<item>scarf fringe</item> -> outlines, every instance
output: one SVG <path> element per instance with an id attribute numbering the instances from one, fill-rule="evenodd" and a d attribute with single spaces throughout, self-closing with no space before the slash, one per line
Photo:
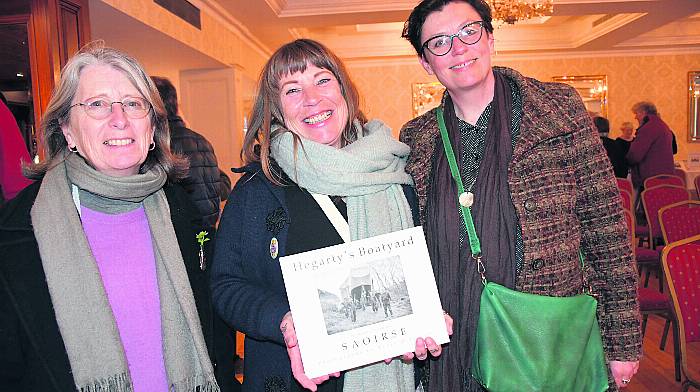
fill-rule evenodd
<path id="1" fill-rule="evenodd" d="M 95 381 L 90 384 L 79 387 L 79 392 L 132 392 L 133 388 L 131 382 L 130 377 L 128 373 L 123 373 L 115 375 Z"/>
<path id="2" fill-rule="evenodd" d="M 213 374 L 204 375 L 198 374 L 184 379 L 172 384 L 170 388 L 170 392 L 220 392 L 220 389 Z"/>

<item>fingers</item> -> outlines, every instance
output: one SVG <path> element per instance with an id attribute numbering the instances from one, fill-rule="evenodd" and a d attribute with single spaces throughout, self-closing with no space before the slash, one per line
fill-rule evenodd
<path id="1" fill-rule="evenodd" d="M 453 324 L 454 322 L 451 316 L 446 312 L 444 312 L 444 317 L 447 330 L 449 336 L 451 336 L 453 333 Z"/>
<path id="2" fill-rule="evenodd" d="M 426 348 L 430 354 L 434 357 L 437 357 L 441 355 L 442 349 L 441 345 L 437 344 L 432 337 L 427 337 L 425 340 Z"/>
<path id="3" fill-rule="evenodd" d="M 291 313 L 292 312 L 288 312 L 283 318 L 280 324 L 280 329 L 283 335 L 284 341 L 288 348 L 297 346 L 297 340 L 293 320 Z"/>
<path id="4" fill-rule="evenodd" d="M 627 362 L 623 361 L 611 361 L 610 364 L 611 372 L 615 381 L 616 385 L 620 388 L 626 388 L 631 381 L 633 376 L 637 373 L 639 366 L 639 361 L 631 361 Z"/>
<path id="5" fill-rule="evenodd" d="M 420 360 L 424 360 L 427 358 L 428 352 L 425 341 L 423 338 L 420 337 L 416 339 L 415 350 L 414 352 L 415 354 L 416 359 Z"/>
<path id="6" fill-rule="evenodd" d="M 411 363 L 413 359 L 415 356 L 413 352 L 406 352 L 408 353 L 404 353 L 401 358 L 403 362 L 407 363 Z"/>
<path id="7" fill-rule="evenodd" d="M 311 379 L 312 382 L 317 385 L 322 383 L 326 381 L 330 378 L 329 375 L 324 375 L 326 376 L 322 376 Z"/>
<path id="8" fill-rule="evenodd" d="M 291 367 L 293 376 L 299 383 L 303 387 L 311 391 L 316 391 L 317 389 L 316 383 L 308 378 L 305 374 L 304 371 L 300 353 L 298 346 L 293 346 L 295 347 L 288 348 L 287 351 L 290 358 Z"/>

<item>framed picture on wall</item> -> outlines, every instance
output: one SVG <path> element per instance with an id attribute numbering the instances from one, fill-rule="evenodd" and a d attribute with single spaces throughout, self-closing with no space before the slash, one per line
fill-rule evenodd
<path id="1" fill-rule="evenodd" d="M 575 88 L 578 93 L 581 97 L 586 108 L 590 112 L 603 117 L 608 117 L 608 103 L 607 98 L 608 84 L 606 75 L 586 75 L 582 76 L 556 76 L 552 77 L 553 81 L 567 84 Z"/>
<path id="2" fill-rule="evenodd" d="M 445 88 L 440 82 L 428 82 L 426 83 L 414 83 L 412 86 L 412 114 L 414 118 L 425 113 L 440 104 Z"/>

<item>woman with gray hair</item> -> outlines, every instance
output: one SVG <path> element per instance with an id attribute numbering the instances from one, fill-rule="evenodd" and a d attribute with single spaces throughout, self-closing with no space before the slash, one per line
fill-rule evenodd
<path id="1" fill-rule="evenodd" d="M 0 332 L 0 390 L 45 391 L 219 391 L 210 355 L 215 355 L 213 324 L 202 235 L 196 238 L 200 228 L 193 225 L 194 209 L 183 189 L 170 183 L 187 173 L 187 160 L 171 153 L 166 113 L 157 90 L 141 66 L 130 56 L 97 43 L 87 46 L 66 63 L 48 106 L 41 125 L 46 161 L 27 168 L 28 176 L 37 180 L 0 211 Z"/>

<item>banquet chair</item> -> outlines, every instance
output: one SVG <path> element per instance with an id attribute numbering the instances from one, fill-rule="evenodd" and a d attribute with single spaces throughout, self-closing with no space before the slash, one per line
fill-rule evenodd
<path id="1" fill-rule="evenodd" d="M 649 230 L 651 248 L 654 249 L 657 243 L 663 240 L 663 236 L 658 217 L 659 208 L 678 202 L 690 200 L 690 195 L 686 188 L 681 186 L 667 185 L 658 185 L 658 186 L 646 188 L 642 193 L 641 197 Z"/>
<path id="2" fill-rule="evenodd" d="M 664 243 L 669 244 L 696 235 L 700 234 L 700 201 L 689 200 L 675 203 L 662 207 L 659 211 L 659 220 L 663 235 Z"/>
<path id="3" fill-rule="evenodd" d="M 624 178 L 616 178 L 617 185 L 620 191 L 626 191 L 630 196 L 630 211 L 634 212 L 636 208 L 634 194 L 635 194 L 632 182 L 628 179 Z M 648 243 L 649 239 L 649 233 L 647 225 L 639 224 L 639 222 L 634 222 L 636 223 L 635 236 L 641 243 Z"/>
<path id="4" fill-rule="evenodd" d="M 660 185 L 674 185 L 686 188 L 685 187 L 685 179 L 675 175 L 665 174 L 661 174 L 654 176 L 650 177 L 644 180 L 644 189 L 648 189 Z"/>
<path id="5" fill-rule="evenodd" d="M 695 177 L 694 180 L 695 189 L 698 196 L 700 197 L 700 175 L 699 175 Z"/>
<path id="6" fill-rule="evenodd" d="M 672 185 L 659 185 L 644 190 L 641 195 L 642 203 L 649 228 L 650 249 L 656 252 L 645 252 L 636 258 L 639 260 L 641 258 L 643 262 L 639 264 L 640 268 L 645 270 L 645 282 L 644 286 L 647 288 L 652 269 L 656 271 L 659 279 L 659 290 L 663 291 L 663 274 L 661 271 L 661 254 L 662 248 L 656 247 L 663 242 L 663 238 L 658 217 L 658 212 L 661 207 L 677 202 L 690 200 L 690 195 L 686 188 Z"/>
<path id="7" fill-rule="evenodd" d="M 620 193 L 622 202 L 621 201 L 623 209 L 627 210 L 632 211 L 633 207 L 633 202 L 631 194 L 627 191 L 623 189 L 620 189 Z"/>
<path id="8" fill-rule="evenodd" d="M 625 178 L 616 178 L 618 189 L 627 191 L 630 195 L 634 194 L 633 190 L 633 186 L 630 180 L 629 180 Z"/>
<path id="9" fill-rule="evenodd" d="M 684 379 L 682 385 L 682 391 L 687 391 L 690 386 L 700 390 L 700 369 L 697 363 L 688 363 L 688 351 L 690 346 L 700 346 L 700 309 L 697 304 L 700 297 L 700 244 L 700 234 L 686 239 L 669 244 L 663 251 L 663 266 L 673 304 L 675 314 L 678 320 L 681 361 Z"/>
<path id="10" fill-rule="evenodd" d="M 687 187 L 687 184 L 686 177 L 687 179 L 686 172 L 684 169 L 677 167 L 675 168 L 674 169 L 674 175 L 682 179 L 683 183 L 684 184 L 682 185 Z"/>
<path id="11" fill-rule="evenodd" d="M 652 314 L 660 316 L 666 320 L 664 326 L 660 344 L 660 350 L 664 351 L 669 329 L 673 327 L 674 339 L 674 356 L 675 376 L 677 381 L 680 381 L 680 360 L 678 357 L 680 351 L 678 343 L 676 320 L 673 311 L 673 305 L 668 295 L 659 291 L 645 287 L 638 286 L 638 300 L 642 317 L 642 334 L 644 335 L 649 315 Z M 633 253 L 636 258 L 636 250 L 640 247 L 635 247 L 634 230 L 634 221 L 632 213 L 628 210 L 624 210 L 625 220 L 628 226 L 629 232 L 629 239 L 632 246 Z"/>

